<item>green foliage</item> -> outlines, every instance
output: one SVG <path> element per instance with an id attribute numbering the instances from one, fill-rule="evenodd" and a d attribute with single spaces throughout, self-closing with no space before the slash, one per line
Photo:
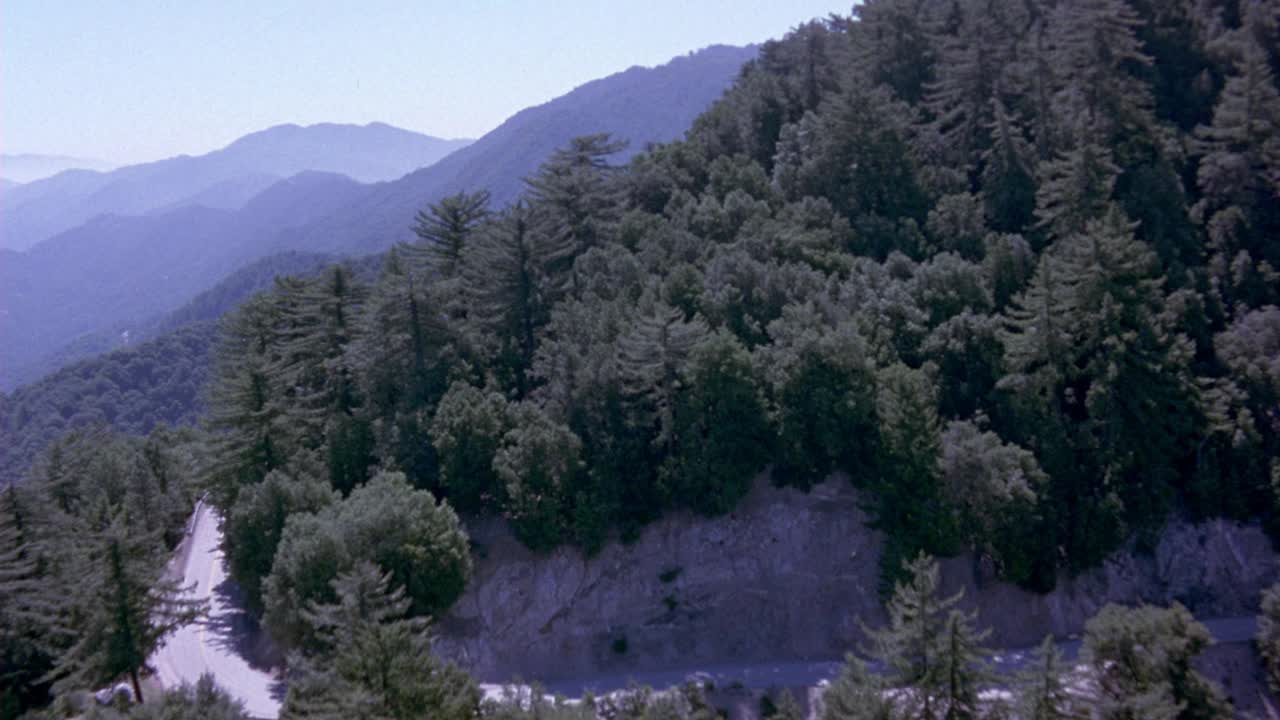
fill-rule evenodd
<path id="1" fill-rule="evenodd" d="M 450 506 L 437 502 L 428 492 L 411 488 L 402 473 L 380 473 L 341 502 L 327 506 L 316 513 L 293 513 L 287 518 L 264 590 L 267 625 L 275 636 L 289 643 L 312 642 L 302 615 L 309 604 L 333 600 L 332 580 L 362 562 L 372 562 L 390 574 L 394 582 L 405 589 L 413 616 L 428 615 L 448 608 L 461 593 L 472 570 L 466 535 Z"/>
<path id="2" fill-rule="evenodd" d="M 893 702 L 894 712 L 903 712 L 909 717 L 977 718 L 981 716 L 978 695 L 980 685 L 988 679 L 981 642 L 991 633 L 975 631 L 976 612 L 957 610 L 962 594 L 940 598 L 940 575 L 936 561 L 922 554 L 903 566 L 904 581 L 897 584 L 887 606 L 889 622 L 886 627 L 868 632 L 873 644 L 873 657 L 889 669 L 885 687 L 898 689 Z M 877 691 L 877 684 L 865 681 L 865 673 L 852 661 L 845 667 L 854 696 Z"/>
<path id="3" fill-rule="evenodd" d="M 455 382 L 441 400 L 428 432 L 440 462 L 440 484 L 446 490 L 452 504 L 466 512 L 503 507 L 506 498 L 505 489 L 495 469 L 494 460 L 505 435 L 510 428 L 508 403 L 500 393 L 486 392 L 468 384 Z"/>
<path id="4" fill-rule="evenodd" d="M 143 436 L 164 425 L 193 425 L 205 409 L 203 393 L 210 370 L 210 351 L 217 333 L 213 323 L 201 322 L 139 344 L 70 365 L 30 385 L 0 396 L 0 433 L 5 439 L 0 445 L 0 484 L 19 482 L 49 445 L 69 432 L 106 424 L 119 432 Z"/>
<path id="5" fill-rule="evenodd" d="M 481 190 L 473 193 L 462 192 L 448 196 L 429 206 L 427 210 L 418 212 L 413 230 L 421 242 L 428 264 L 446 278 L 455 274 L 464 252 L 468 240 L 474 230 L 488 216 L 489 191 Z M 406 248 L 412 258 L 412 248 Z"/>
<path id="6" fill-rule="evenodd" d="M 1261 611 L 1258 618 L 1258 631 L 1256 642 L 1259 653 L 1263 660 L 1268 682 L 1273 691 L 1280 691 L 1280 586 L 1274 586 L 1264 591 L 1261 600 Z"/>
<path id="7" fill-rule="evenodd" d="M 512 409 L 513 428 L 504 435 L 502 443 L 493 460 L 493 467 L 509 498 L 506 511 L 518 536 L 530 547 L 539 550 L 548 550 L 568 538 L 572 520 L 570 504 L 575 475 L 581 471 L 581 442 L 567 427 L 554 421 L 536 407 L 528 404 L 519 404 Z"/>
<path id="8" fill-rule="evenodd" d="M 893 720 L 899 716 L 883 682 L 879 677 L 869 672 L 863 662 L 853 655 L 849 655 L 838 677 L 825 692 L 822 699 L 822 720 Z"/>
<path id="9" fill-rule="evenodd" d="M 1108 719 L 1135 718 L 1224 719 L 1233 717 L 1233 710 L 1219 688 L 1193 668 L 1192 660 L 1212 642 L 1209 632 L 1179 604 L 1170 608 L 1106 606 L 1087 623 L 1084 641 L 1084 657 L 1094 676 L 1098 691 L 1093 710 L 1097 717 Z"/>
<path id="10" fill-rule="evenodd" d="M 202 605 L 182 597 L 183 588 L 165 575 L 157 535 L 130 527 L 123 514 L 115 514 L 102 528 L 82 528 L 84 538 L 65 560 L 70 572 L 63 587 L 72 593 L 69 632 L 76 640 L 59 656 L 52 674 L 55 691 L 110 683 L 120 676 L 129 676 L 137 699 L 144 700 L 138 676 L 165 636 L 197 619 L 205 611 Z"/>
<path id="11" fill-rule="evenodd" d="M 755 477 L 771 460 L 772 430 L 761 391 L 761 382 L 751 356 L 736 338 L 725 332 L 710 337 L 692 349 L 683 382 L 685 389 L 676 402 L 674 417 L 675 448 L 662 474 L 669 491 L 699 511 L 711 515 L 727 512 L 745 495 Z"/>
<path id="12" fill-rule="evenodd" d="M 241 704 L 216 685 L 211 675 L 202 675 L 195 686 L 184 686 L 164 692 L 161 698 L 150 700 L 146 703 L 132 706 L 125 712 L 95 705 L 83 716 L 88 720 L 248 720 L 248 716 Z"/>
<path id="13" fill-rule="evenodd" d="M 332 581 L 335 602 L 327 604 L 310 603 L 302 617 L 316 639 L 313 651 L 295 654 L 291 663 L 291 683 L 281 717 L 326 719 L 365 718 L 402 719 L 428 717 L 444 720 L 463 720 L 475 717 L 481 694 L 472 679 L 452 664 L 443 662 L 433 655 L 427 619 L 407 615 L 413 603 L 400 587 L 392 587 L 392 574 L 369 562 L 361 561 Z"/>
<path id="14" fill-rule="evenodd" d="M 263 609 L 263 582 L 270 573 L 287 519 L 295 513 L 316 513 L 338 501 L 336 495 L 327 483 L 305 478 L 295 479 L 280 471 L 271 471 L 261 483 L 247 487 L 238 494 L 234 505 L 222 524 L 223 539 L 228 570 L 245 594 L 249 608 L 257 612 Z"/>
<path id="15" fill-rule="evenodd" d="M 1036 650 L 1028 666 L 1018 677 L 1016 685 L 1020 717 L 1030 720 L 1071 720 L 1087 717 L 1083 702 L 1071 692 L 1068 676 L 1072 669 L 1070 665 L 1064 662 L 1061 651 L 1057 647 L 1052 636 L 1047 636 Z"/>
<path id="16" fill-rule="evenodd" d="M 972 549 L 1001 576 L 1043 591 L 1061 574 L 1095 565 L 1134 534 L 1148 543 L 1171 512 L 1255 518 L 1280 534 L 1275 355 L 1277 126 L 1274 23 L 1263 11 L 1219 12 L 1209 3 L 875 0 L 766 44 L 726 96 L 699 119 L 684 140 L 642 152 L 626 166 L 610 162 L 622 146 L 604 134 L 580 137 L 553 154 L 510 208 L 489 214 L 483 192 L 459 194 L 423 210 L 418 240 L 383 257 L 381 274 L 365 283 L 353 265 L 279 283 L 224 321 L 214 366 L 201 480 L 230 523 L 227 551 L 249 586 L 271 568 L 286 638 L 308 598 L 332 599 L 329 581 L 358 558 L 392 563 L 379 544 L 334 530 L 346 502 L 309 515 L 324 486 L 353 497 L 370 476 L 391 471 L 467 512 L 506 515 L 526 542 L 541 551 L 571 541 L 592 552 L 616 535 L 628 540 L 668 509 L 727 512 L 770 464 L 776 481 L 806 488 L 838 473 L 851 477 L 886 537 L 884 576 L 892 582 L 904 558 Z M 18 394 L 0 399 L 6 431 L 38 415 L 41 440 L 81 422 L 68 395 L 46 407 Z M 41 474 L 65 514 L 79 513 L 82 493 L 52 458 Z M 299 497 L 279 483 L 309 479 Z M 23 434 L 15 454 L 28 457 L 35 447 Z"/>

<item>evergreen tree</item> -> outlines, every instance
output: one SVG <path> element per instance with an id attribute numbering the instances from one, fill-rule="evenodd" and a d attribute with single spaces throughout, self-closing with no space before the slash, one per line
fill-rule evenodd
<path id="1" fill-rule="evenodd" d="M 939 462 L 941 439 L 934 386 L 924 372 L 896 364 L 881 371 L 877 378 L 876 414 L 881 428 L 881 447 L 874 481 L 874 524 L 887 532 L 892 540 L 886 547 L 881 560 L 885 580 L 895 579 L 904 559 L 926 552 L 953 552 L 957 537 L 955 518 L 943 495 Z"/>
<path id="2" fill-rule="evenodd" d="M 850 654 L 846 658 L 840 674 L 822 696 L 821 720 L 896 720 L 903 716 L 895 706 L 891 693 L 880 678 L 869 672 L 862 661 Z"/>
<path id="3" fill-rule="evenodd" d="M 1258 632 L 1256 638 L 1256 644 L 1263 661 L 1268 683 L 1274 692 L 1280 692 L 1280 585 L 1275 585 L 1263 592 L 1261 600 L 1261 611 L 1258 617 Z"/>
<path id="4" fill-rule="evenodd" d="M 526 205 L 518 203 L 489 224 L 474 238 L 466 255 L 463 272 L 467 295 L 471 299 L 470 318 L 486 335 L 500 378 L 522 398 L 532 389 L 528 375 L 537 348 L 538 332 L 548 321 L 557 290 L 552 273 L 554 266 L 570 256 L 572 248 L 564 238 L 552 238 L 532 226 L 531 212 Z"/>
<path id="5" fill-rule="evenodd" d="M 353 340 L 359 328 L 357 320 L 368 291 L 345 266 L 335 265 L 313 281 L 284 284 L 276 297 L 279 308 L 278 357 L 268 369 L 270 382 L 287 400 L 289 410 L 286 423 L 297 447 L 323 451 L 331 480 L 335 487 L 346 492 L 365 478 L 372 448 L 368 429 L 355 413 L 361 402 L 354 369 L 344 351 Z"/>
<path id="6" fill-rule="evenodd" d="M 319 720 L 403 720 L 426 717 L 448 720 L 468 720 L 476 716 L 481 694 L 472 680 L 457 667 L 434 657 L 427 619 L 406 616 L 411 604 L 401 588 L 391 588 L 391 576 L 369 562 L 361 562 L 333 581 L 334 604 L 311 604 L 303 616 L 319 640 L 316 652 L 295 655 L 291 667 L 293 678 L 281 717 L 289 718 L 315 718 Z"/>
<path id="7" fill-rule="evenodd" d="M 378 458 L 406 474 L 418 486 L 436 489 L 437 459 L 430 443 L 421 442 L 427 432 L 431 413 L 466 358 L 459 320 L 452 317 L 450 302 L 465 303 L 460 296 L 449 298 L 452 287 L 441 283 L 429 285 L 429 275 L 411 264 L 401 249 L 390 251 L 378 282 L 372 287 L 359 320 L 359 331 L 346 351 L 348 363 L 356 369 L 362 405 L 355 418 L 354 428 L 360 429 L 360 419 L 368 423 Z M 362 481 L 365 468 L 357 464 L 351 471 L 358 472 Z"/>
<path id="8" fill-rule="evenodd" d="M 871 656 L 888 667 L 890 687 L 899 688 L 900 707 L 909 717 L 932 718 L 949 717 L 951 712 L 960 713 L 955 717 L 967 717 L 977 684 L 983 676 L 976 662 L 981 636 L 972 631 L 973 616 L 955 609 L 963 594 L 939 597 L 940 577 L 937 561 L 923 554 L 903 564 L 904 580 L 896 584 L 886 608 L 890 620 L 885 628 L 867 631 L 872 641 Z"/>
<path id="9" fill-rule="evenodd" d="M 1078 141 L 1083 144 L 1114 142 L 1121 134 L 1149 132 L 1153 122 L 1151 91 L 1138 74 L 1153 63 L 1144 51 L 1138 32 L 1144 21 L 1125 0 L 1082 0 L 1068 4 L 1059 4 L 1051 11 L 1047 30 L 1052 48 L 1052 61 L 1059 80 L 1053 100 L 1054 108 L 1060 117 L 1073 118 L 1077 125 Z"/>
<path id="10" fill-rule="evenodd" d="M 624 390 L 641 407 L 642 429 L 652 437 L 654 446 L 662 456 L 670 456 L 675 440 L 675 413 L 678 396 L 683 386 L 682 375 L 688 355 L 699 342 L 706 338 L 710 330 L 701 318 L 685 319 L 682 312 L 659 301 L 651 301 L 649 311 L 639 315 L 635 326 L 618 339 L 618 362 Z"/>
<path id="11" fill-rule="evenodd" d="M 1079 699 L 1070 691 L 1069 678 L 1071 667 L 1064 662 L 1061 651 L 1057 647 L 1052 636 L 1047 636 L 1036 650 L 1028 667 L 1019 674 L 1017 684 L 1018 717 L 1028 720 L 1081 720 L 1089 716 Z"/>
<path id="12" fill-rule="evenodd" d="M 1042 163 L 1036 200 L 1037 227 L 1050 239 L 1064 238 L 1084 231 L 1088 223 L 1103 216 L 1109 207 L 1119 168 L 1113 162 L 1105 146 L 1083 143 L 1064 152 L 1054 160 Z"/>
<path id="13" fill-rule="evenodd" d="M 51 656 L 56 647 L 49 636 L 52 623 L 62 614 L 64 602 L 50 586 L 53 579 L 45 575 L 30 515 L 16 485 L 8 485 L 0 496 L 0 716 L 17 717 L 26 709 L 41 703 L 45 689 L 39 679 L 51 668 Z"/>
<path id="14" fill-rule="evenodd" d="M 457 271 L 468 241 L 475 230 L 489 215 L 490 193 L 486 190 L 480 190 L 473 193 L 460 192 L 430 204 L 426 210 L 417 212 L 413 229 L 420 242 L 416 245 L 403 247 L 402 251 L 413 268 L 433 268 L 443 277 L 452 277 Z"/>
<path id="15" fill-rule="evenodd" d="M 527 182 L 529 199 L 541 231 L 555 245 L 568 247 L 568 252 L 563 261 L 569 264 L 588 249 L 602 245 L 612 237 L 619 219 L 624 188 L 614 179 L 617 169 L 609 164 L 608 159 L 627 147 L 625 141 L 614 141 L 607 133 L 576 137 L 565 147 L 558 149 Z"/>
<path id="16" fill-rule="evenodd" d="M 139 674 L 150 656 L 169 633 L 197 620 L 204 611 L 202 604 L 183 597 L 184 591 L 173 579 L 166 577 L 158 543 L 154 534 L 142 534 L 127 525 L 119 514 L 105 529 L 91 533 L 77 553 L 73 576 L 61 578 L 70 587 L 77 587 L 72 632 L 76 638 L 74 644 L 61 655 L 51 676 L 57 679 L 54 686 L 58 690 L 108 683 L 123 675 L 128 676 L 138 701 L 143 700 Z"/>
<path id="17" fill-rule="evenodd" d="M 278 313 L 269 296 L 261 295 L 252 299 L 222 321 L 219 343 L 214 356 L 207 424 L 211 432 L 204 484 L 211 489 L 215 503 L 225 510 L 231 508 L 240 487 L 258 482 L 272 470 L 284 467 L 292 452 L 285 426 L 279 388 L 273 384 L 269 368 L 276 356 Z"/>
<path id="18" fill-rule="evenodd" d="M 1235 71 L 1227 80 L 1214 111 L 1212 125 L 1198 127 L 1195 133 L 1203 152 L 1196 177 L 1203 196 L 1193 209 L 1194 216 L 1206 225 L 1213 255 L 1209 266 L 1227 303 L 1247 302 L 1253 305 L 1277 300 L 1267 276 L 1280 265 L 1280 256 L 1270 239 L 1280 224 L 1275 198 L 1280 189 L 1280 95 L 1267 53 L 1242 31 L 1232 38 L 1239 47 Z"/>

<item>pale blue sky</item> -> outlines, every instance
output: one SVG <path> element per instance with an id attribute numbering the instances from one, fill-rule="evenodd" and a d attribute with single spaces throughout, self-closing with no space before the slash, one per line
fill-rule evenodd
<path id="1" fill-rule="evenodd" d="M 802 21 L 836 12 L 847 14 L 853 2 L 816 0 L 643 0 L 639 2 L 500 0 L 369 0 L 346 2 L 315 0 L 0 0 L 0 151 L 63 154 L 127 163 L 215 149 L 246 133 L 284 122 L 383 122 L 442 137 L 478 137 L 524 107 L 544 102 L 582 83 L 636 65 L 651 66 L 712 43 L 745 44 L 780 36 Z"/>

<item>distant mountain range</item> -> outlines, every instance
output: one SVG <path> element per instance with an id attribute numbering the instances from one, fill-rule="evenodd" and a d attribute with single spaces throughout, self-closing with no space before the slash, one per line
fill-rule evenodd
<path id="1" fill-rule="evenodd" d="M 457 190 L 488 188 L 499 205 L 514 198 L 528 175 L 556 148 L 578 135 L 607 131 L 632 143 L 617 159 L 620 163 L 649 144 L 679 138 L 699 115 L 728 88 L 744 63 L 755 56 L 755 48 L 712 47 L 652 69 L 635 68 L 586 84 L 546 104 L 522 111 L 479 140 L 435 164 L 394 181 L 365 185 L 337 175 L 310 173 L 271 184 L 235 210 L 211 201 L 195 204 L 177 203 L 141 216 L 101 216 L 22 252 L 0 250 L 0 389 L 33 380 L 68 362 L 120 346 L 149 319 L 173 310 L 239 268 L 269 254 L 291 250 L 348 255 L 376 253 L 409 236 L 414 213 L 430 202 Z M 250 192 L 259 179 L 247 174 L 216 191 L 204 186 L 216 200 Z M 258 147 L 257 154 L 270 154 L 261 144 L 282 129 L 276 128 L 242 139 L 228 148 Z M 177 158 L 175 168 L 194 159 Z"/>
<path id="2" fill-rule="evenodd" d="M 467 144 L 469 140 L 444 140 L 378 123 L 363 126 L 331 124 L 306 126 L 282 125 L 240 138 L 225 148 L 199 156 L 183 156 L 101 172 L 89 170 L 70 170 L 5 191 L 0 200 L 0 248 L 23 250 L 57 234 L 76 227 L 102 214 L 138 215 L 192 205 L 233 210 L 276 181 L 304 171 L 338 173 L 363 182 L 390 180 L 431 164 Z"/>
<path id="3" fill-rule="evenodd" d="M 0 154 L 0 178 L 14 183 L 27 183 L 49 177 L 68 170 L 79 169 L 83 170 L 106 171 L 113 169 L 114 165 L 100 160 L 54 155 L 28 154 Z"/>
<path id="4" fill-rule="evenodd" d="M 330 252 L 370 252 L 387 248 L 396 241 L 412 239 L 410 228 L 415 212 L 429 202 L 462 190 L 489 189 L 495 205 L 502 206 L 515 199 L 523 187 L 523 179 L 533 173 L 553 151 L 579 135 L 607 132 L 631 144 L 613 160 L 620 165 L 650 144 L 680 139 L 698 116 L 720 97 L 736 77 L 743 65 L 757 55 L 757 47 L 712 46 L 653 68 L 636 67 L 586 84 L 548 103 L 522 110 L 479 140 L 430 167 L 419 170 L 396 181 L 378 185 L 370 193 L 314 223 L 291 232 L 283 241 L 287 247 Z"/>

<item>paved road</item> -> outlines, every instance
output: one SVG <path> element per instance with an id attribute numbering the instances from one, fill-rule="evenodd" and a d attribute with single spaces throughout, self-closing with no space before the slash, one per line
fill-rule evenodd
<path id="1" fill-rule="evenodd" d="M 217 513 L 210 506 L 199 504 L 191 521 L 185 556 L 182 568 L 183 584 L 193 586 L 191 595 L 209 602 L 209 619 L 186 626 L 167 638 L 166 643 L 149 659 L 161 685 L 167 688 L 194 683 L 205 673 L 212 674 L 218 685 L 243 702 L 249 715 L 256 718 L 278 718 L 284 688 L 269 668 L 256 666 L 249 659 L 248 647 L 253 640 L 252 623 L 235 602 L 233 585 L 227 581 L 223 555 L 219 545 L 221 537 Z"/>
<path id="2" fill-rule="evenodd" d="M 597 695 L 624 689 L 631 685 L 639 685 L 662 688 L 683 684 L 691 680 L 710 682 L 721 688 L 734 686 L 755 689 L 814 687 L 823 681 L 835 680 L 841 669 L 843 662 L 834 659 L 822 661 L 755 664 L 730 664 L 665 671 L 604 675 L 583 679 L 549 682 L 544 685 L 548 693 L 577 698 L 589 691 Z M 1250 642 L 1257 632 L 1256 617 L 1246 617 L 1200 620 L 1219 643 Z M 998 651 L 989 658 L 994 670 L 1001 673 L 1012 673 L 1023 668 L 1031 658 L 1034 648 Z M 1057 644 L 1067 662 L 1077 660 L 1081 644 L 1079 640 L 1066 640 Z"/>
<path id="3" fill-rule="evenodd" d="M 169 637 L 166 643 L 150 660 L 165 688 L 196 682 L 203 673 L 211 673 L 219 685 L 243 702 L 250 715 L 256 718 L 277 718 L 285 689 L 270 669 L 250 662 L 247 647 L 252 645 L 256 628 L 236 602 L 234 585 L 226 578 L 216 511 L 202 503 L 192 517 L 187 548 L 182 569 L 185 584 L 194 586 L 192 595 L 210 602 L 210 619 L 186 627 Z M 598 694 L 623 689 L 632 684 L 661 688 L 682 684 L 691 679 L 713 682 L 717 687 L 741 686 L 754 689 L 813 686 L 836 677 L 842 665 L 838 660 L 779 663 L 730 664 L 653 672 L 602 675 L 544 684 L 548 692 L 576 698 L 588 691 Z M 1202 620 L 1218 642 L 1247 642 L 1256 634 L 1256 620 L 1252 617 Z M 1021 668 L 1030 656 L 1030 649 L 1000 651 L 990 659 L 998 671 L 1007 672 Z M 1068 640 L 1059 644 L 1067 660 L 1075 660 L 1080 648 L 1079 640 Z M 488 697 L 500 697 L 502 687 L 486 683 L 482 688 Z"/>

